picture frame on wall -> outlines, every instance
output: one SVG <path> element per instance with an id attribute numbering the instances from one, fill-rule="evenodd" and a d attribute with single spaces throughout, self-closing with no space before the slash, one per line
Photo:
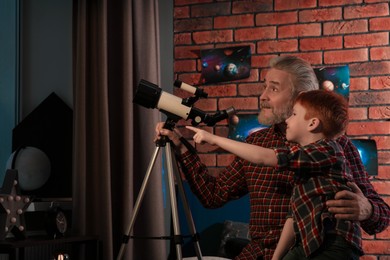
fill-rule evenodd
<path id="1" fill-rule="evenodd" d="M 237 47 L 232 47 L 211 49 L 207 49 L 201 50 L 202 78 L 204 84 L 221 82 L 230 81 L 241 79 L 248 78 L 250 74 L 251 64 L 251 51 L 250 46 L 239 46 Z"/>

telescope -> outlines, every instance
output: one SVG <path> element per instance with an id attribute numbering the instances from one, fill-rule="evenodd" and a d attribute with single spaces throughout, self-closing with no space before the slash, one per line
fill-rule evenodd
<path id="1" fill-rule="evenodd" d="M 147 108 L 156 108 L 167 115 L 168 117 L 163 127 L 165 129 L 173 130 L 175 124 L 179 119 L 191 120 L 192 125 L 195 126 L 201 123 L 205 123 L 209 126 L 214 126 L 217 122 L 228 118 L 236 112 L 232 106 L 226 110 L 220 111 L 212 115 L 208 114 L 201 110 L 193 107 L 193 104 L 200 98 L 207 98 L 208 95 L 201 89 L 191 86 L 176 79 L 174 86 L 182 89 L 193 94 L 194 96 L 184 99 L 178 97 L 165 92 L 156 85 L 145 80 L 141 79 L 132 102 Z M 116 260 L 121 260 L 125 250 L 125 246 L 130 238 L 134 238 L 130 234 L 140 207 L 140 204 L 144 196 L 147 183 L 151 174 L 158 153 L 161 147 L 165 147 L 168 184 L 172 213 L 172 218 L 173 236 L 168 237 L 175 243 L 177 259 L 182 259 L 181 245 L 182 238 L 180 234 L 178 213 L 176 202 L 177 201 L 175 187 L 177 186 L 181 195 L 186 218 L 188 223 L 198 259 L 202 259 L 202 255 L 199 243 L 199 234 L 196 233 L 194 223 L 185 194 L 179 171 L 173 171 L 173 164 L 171 146 L 171 141 L 164 135 L 155 142 L 157 147 L 150 162 L 141 187 L 139 195 L 136 200 L 127 233 L 122 237 L 122 244 Z M 182 135 L 179 139 L 184 146 L 192 153 L 196 153 L 195 149 Z"/>
<path id="2" fill-rule="evenodd" d="M 143 79 L 141 79 L 137 88 L 133 102 L 146 108 L 157 108 L 169 118 L 177 122 L 179 119 L 190 120 L 192 125 L 196 126 L 202 123 L 206 124 L 208 126 L 213 126 L 218 122 L 224 119 L 226 119 L 235 114 L 235 109 L 232 107 L 222 111 L 218 111 L 214 114 L 208 114 L 197 108 L 193 107 L 193 104 L 200 98 L 207 98 L 208 94 L 201 89 L 197 88 L 178 80 L 174 81 L 174 86 L 193 94 L 195 96 L 183 99 L 163 91 L 161 88 L 154 84 Z"/>

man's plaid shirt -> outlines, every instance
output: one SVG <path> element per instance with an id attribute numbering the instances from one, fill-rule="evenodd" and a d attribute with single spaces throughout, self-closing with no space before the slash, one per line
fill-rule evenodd
<path id="1" fill-rule="evenodd" d="M 277 172 L 274 167 L 263 167 L 237 158 L 215 178 L 209 175 L 206 166 L 201 163 L 197 155 L 186 152 L 181 157 L 182 169 L 191 188 L 203 205 L 208 208 L 219 208 L 229 201 L 243 196 L 248 193 L 250 198 L 250 217 L 249 226 L 251 241 L 236 259 L 241 260 L 256 260 L 259 255 L 265 259 L 271 259 L 286 218 L 292 193 L 293 172 Z M 390 209 L 377 194 L 369 182 L 367 174 L 364 169 L 357 150 L 347 137 L 343 136 L 337 140 L 344 151 L 345 155 L 349 162 L 355 181 L 373 206 L 373 213 L 370 219 L 361 222 L 361 226 L 367 233 L 372 234 L 385 230 L 389 223 Z M 284 133 L 276 126 L 272 126 L 253 133 L 247 138 L 245 142 L 268 148 L 288 146 Z"/>
<path id="2" fill-rule="evenodd" d="M 341 190 L 352 190 L 345 184 L 349 181 L 353 181 L 349 167 L 342 150 L 336 141 L 324 139 L 305 146 L 293 146 L 290 148 L 276 148 L 275 150 L 278 160 L 277 170 L 292 170 L 295 174 L 294 178 L 295 184 L 291 200 L 291 214 L 293 218 L 295 231 L 301 241 L 305 253 L 307 257 L 314 253 L 322 244 L 325 238 L 325 233 L 335 233 L 343 237 L 356 249 L 362 253 L 361 242 L 361 234 L 359 222 L 355 221 L 335 220 L 328 211 L 325 202 L 330 199 L 334 199 L 334 195 Z"/>

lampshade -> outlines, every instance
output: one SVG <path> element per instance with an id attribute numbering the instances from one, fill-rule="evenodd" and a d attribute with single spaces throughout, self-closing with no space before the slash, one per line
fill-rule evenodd
<path id="1" fill-rule="evenodd" d="M 18 170 L 19 186 L 21 190 L 29 191 L 37 189 L 43 186 L 48 180 L 50 176 L 51 170 L 51 164 L 49 159 L 47 155 L 41 150 L 35 147 L 27 146 L 18 149 L 12 153 L 8 160 L 6 165 L 7 169 L 13 169 Z"/>

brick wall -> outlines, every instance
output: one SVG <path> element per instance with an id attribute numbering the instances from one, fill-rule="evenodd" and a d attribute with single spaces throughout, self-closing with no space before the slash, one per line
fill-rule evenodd
<path id="1" fill-rule="evenodd" d="M 192 85 L 201 86 L 209 94 L 209 98 L 196 102 L 196 106 L 211 113 L 233 106 L 241 113 L 257 112 L 259 108 L 259 97 L 262 92 L 258 82 L 263 79 L 269 59 L 278 55 L 291 54 L 299 56 L 307 60 L 315 67 L 326 66 L 349 65 L 351 81 L 350 90 L 350 123 L 347 134 L 352 138 L 367 138 L 376 140 L 378 151 L 379 175 L 372 178 L 372 182 L 377 191 L 390 205 L 390 50 L 389 43 L 390 19 L 389 0 L 299 0 L 295 1 L 275 0 L 242 1 L 184 0 L 175 0 L 174 9 L 174 68 L 175 78 Z M 250 75 L 247 79 L 211 85 L 201 85 L 200 49 L 218 48 L 239 45 L 250 45 L 252 54 L 252 67 Z M 390 228 L 374 236 L 364 235 L 364 247 L 366 254 L 362 259 L 390 259 Z M 197 147 L 203 160 L 212 170 L 212 174 L 217 174 L 220 169 L 231 161 L 233 157 L 225 153 L 217 152 L 214 147 L 203 145 Z M 207 127 L 211 131 L 226 136 L 228 131 L 226 120 L 213 128 Z M 173 94 L 184 97 L 188 94 L 176 88 Z"/>

